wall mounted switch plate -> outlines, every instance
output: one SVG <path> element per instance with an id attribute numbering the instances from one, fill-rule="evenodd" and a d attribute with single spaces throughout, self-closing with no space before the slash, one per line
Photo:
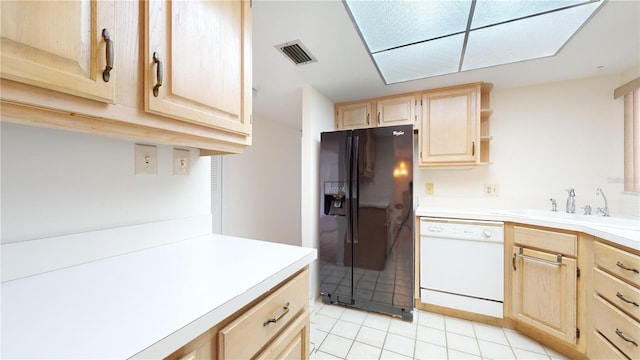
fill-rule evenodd
<path id="1" fill-rule="evenodd" d="M 157 148 L 156 146 L 150 145 L 135 144 L 134 164 L 134 169 L 135 175 L 157 175 L 157 165 L 158 161 Z"/>
<path id="2" fill-rule="evenodd" d="M 190 151 L 183 149 L 179 149 L 173 148 L 173 175 L 185 176 L 189 175 L 190 159 Z"/>

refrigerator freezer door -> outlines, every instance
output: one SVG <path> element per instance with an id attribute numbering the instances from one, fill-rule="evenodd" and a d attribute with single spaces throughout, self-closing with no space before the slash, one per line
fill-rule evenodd
<path id="1" fill-rule="evenodd" d="M 320 166 L 320 182 L 322 194 L 319 228 L 319 243 L 320 291 L 322 296 L 332 302 L 352 304 L 353 275 L 351 265 L 352 227 L 352 189 L 350 172 L 351 168 L 349 164 L 353 154 L 350 153 L 352 145 L 351 131 L 321 133 Z"/>

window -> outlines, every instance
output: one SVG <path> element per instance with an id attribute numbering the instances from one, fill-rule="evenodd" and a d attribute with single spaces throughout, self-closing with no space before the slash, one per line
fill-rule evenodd
<path id="1" fill-rule="evenodd" d="M 618 88 L 614 92 L 614 98 L 618 98 L 624 95 L 624 190 L 631 192 L 640 192 L 640 88 L 640 77 Z"/>

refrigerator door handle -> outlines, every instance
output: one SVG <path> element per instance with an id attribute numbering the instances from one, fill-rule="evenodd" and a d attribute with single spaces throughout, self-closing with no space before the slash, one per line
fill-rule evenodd
<path id="1" fill-rule="evenodd" d="M 354 135 L 353 140 L 353 145 L 352 149 L 353 155 L 353 161 L 351 164 L 351 171 L 352 179 L 351 184 L 352 188 L 351 197 L 351 208 L 353 216 L 352 215 L 353 223 L 352 221 L 353 241 L 354 244 L 358 244 L 359 238 L 359 137 Z"/>
<path id="2" fill-rule="evenodd" d="M 353 219 L 352 196 L 353 192 L 352 179 L 352 171 L 353 147 L 352 138 L 349 134 L 346 138 L 346 166 L 347 164 L 346 175 L 347 191 L 345 199 L 346 205 L 347 219 L 348 229 L 353 229 Z M 346 243 L 349 244 L 352 242 L 352 238 L 353 234 L 351 230 L 347 230 L 346 235 Z"/>

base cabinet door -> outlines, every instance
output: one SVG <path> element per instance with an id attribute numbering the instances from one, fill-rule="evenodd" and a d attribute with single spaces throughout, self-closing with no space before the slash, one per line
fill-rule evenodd
<path id="1" fill-rule="evenodd" d="M 249 135 L 251 131 L 252 67 L 251 60 L 251 10 L 249 1 L 147 1 L 145 12 L 145 111 L 206 126 Z"/>
<path id="2" fill-rule="evenodd" d="M 527 249 L 517 246 L 512 247 L 513 257 L 512 282 L 512 314 L 516 320 L 525 324 L 543 331 L 547 334 L 570 344 L 576 344 L 577 268 L 576 260 L 564 257 L 558 258 L 555 254 Z"/>
<path id="3" fill-rule="evenodd" d="M 113 52 L 118 50 L 119 42 L 115 35 L 115 22 L 114 1 L 1 1 L 1 41 L 2 78 L 64 93 L 109 103 L 115 103 L 115 73 L 117 64 L 110 64 L 115 68 L 107 70 L 108 75 L 103 78 L 110 52 L 113 60 Z M 103 28 L 107 31 L 103 37 Z"/>

